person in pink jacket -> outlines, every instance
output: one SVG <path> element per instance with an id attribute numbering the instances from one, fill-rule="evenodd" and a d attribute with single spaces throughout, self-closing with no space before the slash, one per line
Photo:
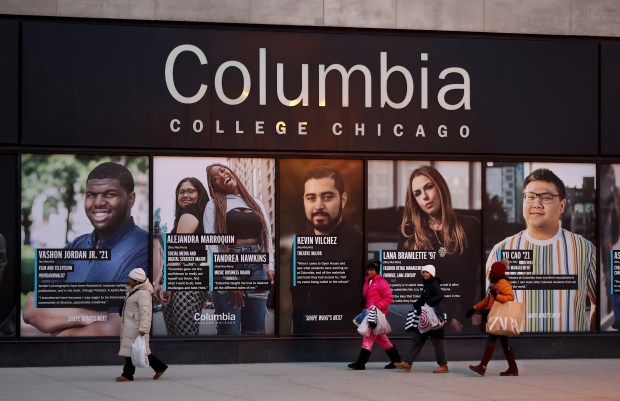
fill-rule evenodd
<path id="1" fill-rule="evenodd" d="M 380 261 L 373 261 L 366 267 L 367 273 L 363 289 L 363 296 L 365 300 L 364 308 L 368 309 L 373 305 L 387 316 L 388 314 L 388 306 L 392 303 L 393 299 L 392 291 L 388 282 L 379 274 L 381 266 Z M 354 370 L 364 370 L 371 353 L 375 340 L 383 350 L 387 353 L 391 360 L 390 364 L 385 366 L 386 369 L 395 369 L 394 362 L 400 362 L 400 356 L 398 351 L 386 334 L 377 335 L 371 330 L 370 334 L 362 338 L 362 348 L 356 362 L 351 363 L 347 366 Z"/>

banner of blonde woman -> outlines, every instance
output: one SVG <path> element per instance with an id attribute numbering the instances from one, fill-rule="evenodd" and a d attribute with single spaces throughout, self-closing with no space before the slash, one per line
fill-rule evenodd
<path id="1" fill-rule="evenodd" d="M 368 164 L 368 208 L 367 227 L 368 259 L 382 259 L 382 275 L 390 282 L 395 302 L 390 306 L 388 318 L 395 333 L 403 333 L 407 313 L 422 293 L 422 279 L 420 271 L 424 265 L 432 264 L 436 270 L 436 275 L 442 282 L 442 289 L 445 297 L 439 306 L 448 317 L 447 332 L 453 334 L 479 332 L 481 327 L 473 320 L 466 318 L 465 313 L 480 296 L 482 267 L 481 250 L 481 162 L 380 160 L 370 160 Z"/>

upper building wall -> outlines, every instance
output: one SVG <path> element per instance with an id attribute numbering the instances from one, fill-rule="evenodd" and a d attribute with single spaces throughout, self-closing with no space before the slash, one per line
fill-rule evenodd
<path id="1" fill-rule="evenodd" d="M 367 28 L 502 33 L 620 37 L 620 0 L 307 0 L 303 1 L 295 0 L 0 0 L 0 14 L 62 17 L 231 23 Z"/>

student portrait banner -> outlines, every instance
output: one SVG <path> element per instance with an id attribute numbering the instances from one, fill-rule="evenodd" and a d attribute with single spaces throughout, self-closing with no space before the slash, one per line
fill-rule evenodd
<path id="1" fill-rule="evenodd" d="M 447 314 L 448 322 L 444 327 L 448 333 L 456 335 L 465 333 L 480 332 L 480 326 L 465 316 L 465 311 L 480 297 L 482 268 L 481 247 L 482 230 L 481 219 L 481 163 L 472 161 L 376 160 L 370 160 L 368 164 L 368 193 L 367 236 L 368 252 L 373 258 L 382 260 L 382 275 L 391 285 L 394 297 L 394 302 L 387 317 L 395 333 L 404 334 L 406 316 L 415 301 L 421 296 L 423 284 L 421 270 L 426 265 L 434 265 L 437 277 L 442 280 L 441 286 L 445 297 L 441 304 L 442 311 Z"/>
<path id="2" fill-rule="evenodd" d="M 275 329 L 275 288 L 277 263 L 274 250 L 275 232 L 275 159 L 265 158 L 205 157 L 177 157 L 155 156 L 153 162 L 153 200 L 154 204 L 153 223 L 153 278 L 155 307 L 153 333 L 157 335 L 181 336 L 200 335 L 272 335 Z"/>
<path id="3" fill-rule="evenodd" d="M 125 299 L 129 272 L 136 268 L 142 268 L 150 278 L 149 254 L 149 159 L 143 156 L 50 154 L 23 154 L 21 158 L 21 214 L 21 276 L 23 305 L 20 334 L 25 337 L 48 336 L 118 336 L 120 332 L 119 308 Z"/>
<path id="4" fill-rule="evenodd" d="M 487 217 L 484 221 L 486 262 L 487 275 L 493 263 L 504 259 L 509 262 L 506 272 L 515 294 L 515 300 L 526 304 L 525 332 L 584 332 L 597 330 L 596 309 L 599 304 L 597 294 L 596 205 L 596 165 L 585 163 L 504 162 L 487 162 L 484 212 Z"/>

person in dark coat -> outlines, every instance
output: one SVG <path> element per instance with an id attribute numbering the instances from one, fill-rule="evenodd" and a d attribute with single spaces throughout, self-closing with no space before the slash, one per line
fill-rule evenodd
<path id="1" fill-rule="evenodd" d="M 444 327 L 421 333 L 417 326 L 413 330 L 412 343 L 411 349 L 406 355 L 403 361 L 393 364 L 397 367 L 407 372 L 412 371 L 412 363 L 414 362 L 428 338 L 430 338 L 435 351 L 436 360 L 439 366 L 432 373 L 448 373 L 448 365 L 446 355 L 444 340 Z M 413 307 L 419 314 L 423 305 L 426 304 L 431 307 L 437 307 L 443 299 L 444 295 L 441 289 L 441 280 L 436 275 L 436 268 L 432 265 L 427 265 L 422 268 L 421 273 L 423 284 L 423 290 L 421 296 L 414 302 Z"/>

